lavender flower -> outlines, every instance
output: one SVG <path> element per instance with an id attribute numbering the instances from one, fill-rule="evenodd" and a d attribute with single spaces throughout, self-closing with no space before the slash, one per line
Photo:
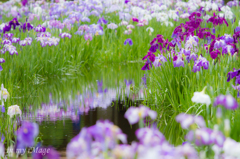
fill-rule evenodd
<path id="1" fill-rule="evenodd" d="M 6 44 L 5 43 L 4 48 L 7 52 L 8 50 L 10 55 L 17 54 L 18 56 L 18 52 L 16 51 L 16 47 L 10 44 Z"/>
<path id="2" fill-rule="evenodd" d="M 13 34 L 11 33 L 6 33 L 3 35 L 3 39 L 6 40 L 12 40 Z"/>
<path id="3" fill-rule="evenodd" d="M 5 59 L 4 58 L 0 58 L 0 63 L 5 63 Z"/>
<path id="4" fill-rule="evenodd" d="M 138 107 L 130 107 L 126 112 L 124 116 L 127 120 L 128 118 L 129 123 L 132 125 L 136 123 L 141 119 L 145 118 L 145 117 L 149 116 L 153 119 L 155 119 L 157 116 L 157 114 L 154 110 L 153 112 L 150 108 L 143 106 L 139 106 L 141 107 L 136 108 Z"/>
<path id="5" fill-rule="evenodd" d="M 150 128 L 144 127 L 146 128 L 141 128 L 136 131 L 136 135 L 140 143 L 141 144 L 143 145 L 152 147 L 153 146 L 161 145 L 166 142 L 166 140 L 163 134 L 156 128 Z"/>
<path id="6" fill-rule="evenodd" d="M 223 47 L 222 54 L 227 54 L 234 55 L 236 50 L 235 49 L 232 45 L 225 45 L 227 46 Z"/>
<path id="7" fill-rule="evenodd" d="M 107 24 L 109 22 L 103 18 L 105 17 L 101 17 L 101 19 L 100 17 L 97 23 L 102 24 Z"/>
<path id="8" fill-rule="evenodd" d="M 58 35 L 62 38 L 69 37 L 67 38 L 71 39 L 72 35 L 68 33 L 62 33 Z"/>
<path id="9" fill-rule="evenodd" d="M 174 67 L 180 67 L 180 66 L 184 67 L 184 63 L 183 59 L 179 56 L 175 55 L 177 56 L 174 56 L 173 61 Z"/>
<path id="10" fill-rule="evenodd" d="M 51 37 L 51 33 L 47 32 L 40 32 L 42 33 L 38 33 L 37 36 L 38 37 Z"/>
<path id="11" fill-rule="evenodd" d="M 114 30 L 118 27 L 115 23 L 111 23 L 107 25 L 107 28 Z"/>
<path id="12" fill-rule="evenodd" d="M 180 114 L 176 116 L 176 121 L 180 123 L 183 129 L 189 129 L 187 128 L 192 127 L 193 129 L 197 128 L 192 125 L 196 124 L 200 127 L 206 127 L 205 122 L 202 116 L 196 116 L 183 113 Z"/>
<path id="13" fill-rule="evenodd" d="M 46 27 L 39 25 L 33 29 L 37 32 L 45 32 L 46 31 Z"/>
<path id="14" fill-rule="evenodd" d="M 199 64 L 195 62 L 193 67 L 192 72 L 196 73 L 196 72 L 200 71 L 201 67 L 198 65 Z"/>
<path id="15" fill-rule="evenodd" d="M 82 17 L 81 20 L 83 22 L 90 22 L 90 19 L 87 17 Z"/>
<path id="16" fill-rule="evenodd" d="M 225 43 L 233 43 L 234 41 L 233 37 L 231 35 L 225 34 L 223 34 L 225 35 L 221 38 L 224 39 Z"/>
<path id="17" fill-rule="evenodd" d="M 232 95 L 228 94 L 229 95 L 220 95 L 216 97 L 214 102 L 213 106 L 221 105 L 225 107 L 227 109 L 229 109 L 234 110 L 238 108 L 238 104 L 236 100 Z"/>
<path id="18" fill-rule="evenodd" d="M 20 40 L 20 38 L 12 38 L 12 43 L 18 43 Z"/>
<path id="19" fill-rule="evenodd" d="M 189 131 L 185 138 L 189 141 L 192 142 L 193 142 L 198 146 L 207 145 L 211 145 L 213 142 L 211 138 L 211 136 L 212 132 L 214 131 L 208 128 L 199 128 L 201 129 L 197 129 L 194 131 Z"/>
<path id="20" fill-rule="evenodd" d="M 224 48 L 222 47 L 226 46 L 226 44 L 224 40 L 218 39 L 220 40 L 216 40 L 214 45 L 214 49 Z"/>
<path id="21" fill-rule="evenodd" d="M 82 128 L 81 132 L 76 136 L 72 139 L 71 140 L 69 144 L 68 144 L 66 149 L 68 150 L 66 150 L 67 156 L 68 158 L 72 158 L 76 156 L 80 156 L 83 153 L 90 153 L 91 149 L 91 140 L 92 140 L 90 135 L 87 130 L 87 128 Z"/>
<path id="22" fill-rule="evenodd" d="M 128 25 L 128 22 L 127 21 L 123 21 L 118 25 Z"/>
<path id="23" fill-rule="evenodd" d="M 91 33 L 88 33 L 84 35 L 84 39 L 87 41 L 91 41 L 92 39 L 93 38 Z"/>
<path id="24" fill-rule="evenodd" d="M 153 64 L 156 68 L 157 67 L 161 66 L 163 62 L 164 63 L 168 61 L 167 60 L 163 55 L 159 55 L 159 53 L 157 57 L 156 56 L 154 61 Z"/>
<path id="25" fill-rule="evenodd" d="M 189 60 L 191 60 L 196 61 L 198 57 L 198 55 L 194 53 L 192 53 L 191 55 L 190 53 Z"/>
<path id="26" fill-rule="evenodd" d="M 35 136 L 36 138 L 39 132 L 39 129 L 37 124 L 36 123 L 32 123 L 27 121 L 25 121 L 21 124 L 23 125 L 18 129 L 16 133 L 17 137 L 17 148 L 23 148 L 30 147 L 34 146 L 34 142 Z"/>
<path id="27" fill-rule="evenodd" d="M 187 49 L 193 49 L 193 48 L 198 46 L 198 42 L 199 40 L 197 36 L 191 36 L 191 35 L 187 37 L 185 47 Z"/>

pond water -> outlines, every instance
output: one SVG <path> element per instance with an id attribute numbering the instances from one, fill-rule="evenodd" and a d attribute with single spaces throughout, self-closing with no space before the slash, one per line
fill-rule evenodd
<path id="1" fill-rule="evenodd" d="M 92 70 L 83 70 L 81 75 L 50 78 L 51 79 L 38 78 L 33 82 L 31 87 L 23 83 L 20 90 L 17 86 L 12 100 L 22 106 L 23 112 L 22 119 L 36 122 L 39 124 L 40 136 L 44 146 L 52 146 L 60 152 L 61 156 L 65 156 L 66 147 L 70 140 L 80 132 L 82 127 L 88 127 L 94 125 L 98 119 L 106 120 L 105 119 L 109 120 L 121 128 L 122 131 L 127 135 L 129 144 L 135 139 L 135 132 L 138 127 L 137 125 L 130 126 L 128 122 L 124 117 L 125 112 L 128 107 L 133 105 L 138 106 L 144 99 L 144 85 L 142 79 L 144 75 L 144 71 L 141 71 L 142 64 L 134 63 L 136 64 L 130 63 L 130 64 L 118 66 L 111 65 Z"/>

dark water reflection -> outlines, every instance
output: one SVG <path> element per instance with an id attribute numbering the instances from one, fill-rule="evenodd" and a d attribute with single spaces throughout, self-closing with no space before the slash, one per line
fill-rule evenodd
<path id="1" fill-rule="evenodd" d="M 28 83 L 21 87 L 23 90 L 16 90 L 15 93 L 16 98 L 12 98 L 12 102 L 17 103 L 21 103 L 23 112 L 23 120 L 30 120 L 39 124 L 40 136 L 45 147 L 50 145 L 56 148 L 60 152 L 66 151 L 66 147 L 70 140 L 80 132 L 82 127 L 88 127 L 94 125 L 97 120 L 109 120 L 119 127 L 127 135 L 129 144 L 136 139 L 135 136 L 137 125 L 130 126 L 128 122 L 124 117 L 127 107 L 134 105 L 137 106 L 144 100 L 144 87 L 142 80 L 144 73 L 141 69 L 142 65 L 141 63 L 139 64 L 131 64 L 120 66 L 110 66 L 98 69 L 76 77 L 63 77 L 45 80 L 44 81 L 30 87 Z M 63 153 L 62 156 L 66 155 Z"/>
<path id="2" fill-rule="evenodd" d="M 79 121 L 75 121 L 75 122 L 69 119 L 65 120 L 59 120 L 54 122 L 48 121 L 43 121 L 40 126 L 40 131 L 42 135 L 43 143 L 43 145 L 47 146 L 51 145 L 57 149 L 59 151 L 63 151 L 65 150 L 67 145 L 71 139 L 79 133 L 82 127 L 87 127 L 91 126 L 95 124 L 97 120 L 101 119 L 103 120 L 107 119 L 114 123 L 114 124 L 119 126 L 123 132 L 123 133 L 127 134 L 128 140 L 129 143 L 136 139 L 135 136 L 135 131 L 137 130 L 138 126 L 136 125 L 130 126 L 128 122 L 124 117 L 124 114 L 127 108 L 120 105 L 119 104 L 118 109 L 116 106 L 105 108 L 107 109 L 101 108 L 97 108 L 93 110 L 90 110 L 88 114 L 79 115 Z"/>

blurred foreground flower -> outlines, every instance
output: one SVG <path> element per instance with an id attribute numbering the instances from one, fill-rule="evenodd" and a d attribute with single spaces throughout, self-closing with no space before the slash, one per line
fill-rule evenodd
<path id="1" fill-rule="evenodd" d="M 205 91 L 206 87 L 204 87 L 203 91 L 199 92 L 194 92 L 194 95 L 191 100 L 193 100 L 191 101 L 197 103 L 206 104 L 208 107 L 211 103 L 211 100 L 209 96 L 210 95 L 205 94 Z"/>
<path id="2" fill-rule="evenodd" d="M 145 118 L 145 117 L 149 116 L 153 119 L 156 119 L 157 115 L 157 113 L 149 108 L 144 106 L 139 106 L 141 107 L 130 107 L 126 112 L 124 116 L 129 122 L 131 125 L 136 123 L 141 119 Z"/>
<path id="3" fill-rule="evenodd" d="M 182 128 L 184 129 L 188 129 L 190 126 L 194 129 L 196 128 L 192 125 L 196 124 L 200 127 L 206 127 L 206 125 L 203 117 L 201 116 L 196 116 L 188 114 L 182 113 L 176 116 L 176 121 L 180 123 Z"/>
<path id="4" fill-rule="evenodd" d="M 35 136 L 36 138 L 39 132 L 39 128 L 37 124 L 36 123 L 32 123 L 27 121 L 24 121 L 22 125 L 17 131 L 16 133 L 17 137 L 17 148 L 24 149 L 22 148 L 30 147 L 34 146 L 34 142 Z"/>
<path id="5" fill-rule="evenodd" d="M 221 105 L 225 107 L 226 109 L 230 109 L 234 110 L 238 108 L 238 104 L 237 101 L 232 95 L 228 94 L 229 95 L 224 96 L 226 95 L 221 95 L 217 96 L 214 102 L 214 106 Z"/>

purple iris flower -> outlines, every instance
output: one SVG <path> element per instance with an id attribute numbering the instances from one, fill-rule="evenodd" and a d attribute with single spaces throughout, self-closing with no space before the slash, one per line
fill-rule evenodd
<path id="1" fill-rule="evenodd" d="M 140 119 L 143 119 L 147 117 L 148 116 L 150 116 L 151 119 L 156 119 L 157 115 L 157 113 L 149 108 L 145 106 L 142 105 L 138 107 L 132 107 L 128 108 L 128 109 L 125 114 L 124 117 L 128 120 L 131 125 L 138 123 Z"/>
<path id="2" fill-rule="evenodd" d="M 128 43 L 130 46 L 134 44 L 133 43 L 131 39 L 129 38 L 125 40 L 124 45 L 126 45 Z"/>
<path id="3" fill-rule="evenodd" d="M 194 53 L 192 53 L 189 58 L 189 60 L 191 60 L 196 61 L 198 57 L 198 55 Z"/>
<path id="4" fill-rule="evenodd" d="M 155 61 L 155 54 L 151 53 L 153 52 L 148 52 L 147 55 L 144 56 L 142 60 L 146 60 L 145 59 L 149 58 L 150 61 L 153 62 Z"/>
<path id="5" fill-rule="evenodd" d="M 45 32 L 46 30 L 47 29 L 43 26 L 39 25 L 33 29 L 37 32 Z"/>
<path id="6" fill-rule="evenodd" d="M 157 55 L 159 56 L 155 57 L 155 59 L 153 63 L 154 66 L 157 67 L 161 66 L 163 64 L 161 63 L 167 62 L 167 59 L 162 55 Z"/>
<path id="7" fill-rule="evenodd" d="M 175 55 L 173 59 L 174 68 L 175 67 L 180 67 L 180 66 L 184 67 L 184 63 L 183 59 L 179 56 Z"/>
<path id="8" fill-rule="evenodd" d="M 227 77 L 227 82 L 228 82 L 235 77 L 239 75 L 240 75 L 240 69 L 236 70 L 234 67 L 232 72 L 231 70 L 227 75 L 228 79 Z"/>
<path id="9" fill-rule="evenodd" d="M 139 19 L 135 17 L 133 17 L 132 20 L 133 22 L 137 22 L 138 24 L 139 20 Z"/>
<path id="10" fill-rule="evenodd" d="M 26 6 L 28 2 L 28 0 L 22 0 L 21 2 L 23 6 Z"/>
<path id="11" fill-rule="evenodd" d="M 0 58 L 0 63 L 5 63 L 5 59 L 4 58 Z"/>
<path id="12" fill-rule="evenodd" d="M 221 38 L 224 39 L 225 42 L 228 43 L 233 43 L 234 41 L 233 37 L 230 35 L 226 34 Z"/>
<path id="13" fill-rule="evenodd" d="M 218 50 L 217 50 L 210 52 L 210 54 L 212 59 L 216 59 L 220 53 L 220 51 Z"/>
<path id="14" fill-rule="evenodd" d="M 239 32 L 240 31 L 240 27 L 236 27 L 234 31 L 235 32 Z"/>
<path id="15" fill-rule="evenodd" d="M 214 49 L 224 48 L 222 47 L 226 46 L 226 44 L 224 40 L 218 39 L 220 40 L 216 40 L 214 44 Z"/>
<path id="16" fill-rule="evenodd" d="M 129 0 L 125 0 L 125 4 L 126 4 L 131 1 Z"/>
<path id="17" fill-rule="evenodd" d="M 157 48 L 158 50 L 160 45 L 157 43 L 153 43 L 155 44 L 152 44 L 149 50 L 149 51 L 154 53 L 155 52 L 157 51 Z"/>
<path id="18" fill-rule="evenodd" d="M 127 136 L 123 133 L 121 129 L 113 124 L 113 123 L 108 120 L 103 121 L 99 120 L 101 121 L 96 121 L 98 122 L 94 125 L 88 128 L 88 135 L 89 133 L 94 140 L 95 138 L 95 142 L 97 142 L 101 143 L 101 147 L 102 151 L 106 151 L 106 149 L 110 148 L 114 148 L 119 140 L 123 143 L 126 144 L 127 142 Z M 109 140 L 104 139 L 107 137 Z"/>
<path id="19" fill-rule="evenodd" d="M 11 25 L 5 25 L 3 29 L 3 33 L 9 32 L 11 29 Z"/>
<path id="20" fill-rule="evenodd" d="M 39 132 L 39 129 L 37 124 L 36 123 L 32 123 L 27 121 L 25 121 L 21 124 L 23 125 L 18 129 L 16 133 L 17 137 L 17 148 L 23 148 L 30 147 L 34 146 L 34 142 L 35 136 L 36 138 Z"/>
<path id="21" fill-rule="evenodd" d="M 13 18 L 9 23 L 10 28 L 12 25 L 14 30 L 15 30 L 16 26 L 19 26 L 21 24 L 19 23 L 17 18 Z"/>
<path id="22" fill-rule="evenodd" d="M 19 29 L 21 31 L 22 29 L 24 33 L 27 29 L 28 31 L 33 29 L 33 26 L 29 23 L 25 22 L 27 23 L 25 23 L 22 25 L 21 25 Z"/>
<path id="23" fill-rule="evenodd" d="M 20 38 L 13 38 L 12 41 L 12 43 L 18 43 L 20 40 Z"/>
<path id="24" fill-rule="evenodd" d="M 3 35 L 3 39 L 11 40 L 13 36 L 13 34 L 11 33 L 6 33 Z"/>
<path id="25" fill-rule="evenodd" d="M 228 94 L 229 95 L 220 95 L 216 97 L 214 102 L 213 106 L 221 105 L 225 107 L 227 109 L 229 109 L 234 110 L 238 108 L 238 104 L 236 100 L 232 95 Z"/>
<path id="26" fill-rule="evenodd" d="M 224 23 L 228 26 L 228 24 L 225 18 L 223 17 L 221 17 L 215 14 L 215 12 L 214 12 L 212 17 L 211 17 L 207 20 L 207 24 L 209 22 L 213 23 L 214 26 L 220 25 Z"/>
<path id="27" fill-rule="evenodd" d="M 189 16 L 189 20 L 194 20 L 198 17 L 201 17 L 201 13 L 199 12 L 194 12 Z"/>
<path id="28" fill-rule="evenodd" d="M 214 34 L 216 34 L 215 28 L 212 28 L 213 35 Z"/>
<path id="29" fill-rule="evenodd" d="M 198 146 L 207 145 L 211 145 L 213 142 L 211 138 L 211 136 L 212 132 L 214 131 L 208 128 L 199 128 L 201 129 L 197 129 L 194 131 L 189 131 L 185 138 L 187 140 L 191 142 L 196 142 L 194 143 Z"/>
<path id="30" fill-rule="evenodd" d="M 90 153 L 91 151 L 91 146 L 92 138 L 87 128 L 82 128 L 80 133 L 78 135 L 71 139 L 71 140 L 68 144 L 66 150 L 67 156 L 68 158 L 72 158 L 78 156 L 82 153 Z"/>
<path id="31" fill-rule="evenodd" d="M 211 139 L 213 143 L 217 145 L 219 147 L 223 147 L 224 142 L 226 138 L 225 137 L 221 131 L 216 131 L 214 130 L 211 135 Z"/>
<path id="32" fill-rule="evenodd" d="M 196 124 L 200 127 L 206 127 L 205 121 L 203 117 L 201 116 L 196 116 L 188 114 L 182 113 L 180 115 L 179 113 L 176 117 L 176 121 L 180 123 L 182 128 L 185 129 L 191 128 L 190 127 L 191 125 Z"/>
<path id="33" fill-rule="evenodd" d="M 197 34 L 198 37 L 202 39 L 208 38 L 213 39 L 215 39 L 215 35 L 212 35 L 209 31 L 208 32 L 209 28 L 199 28 Z"/>
<path id="34" fill-rule="evenodd" d="M 236 77 L 235 84 L 240 84 L 240 75 L 239 75 L 237 76 Z"/>
<path id="35" fill-rule="evenodd" d="M 97 23 L 102 24 L 107 24 L 109 22 L 103 18 L 105 17 L 101 17 L 101 19 L 100 17 Z"/>
<path id="36" fill-rule="evenodd" d="M 1 107 L 1 112 L 4 113 L 5 112 L 5 108 L 3 104 Z"/>
<path id="37" fill-rule="evenodd" d="M 229 54 L 234 55 L 235 52 L 235 48 L 231 45 L 226 45 L 223 49 L 222 54 L 226 54 L 231 53 Z"/>
<path id="38" fill-rule="evenodd" d="M 150 70 L 150 67 L 152 67 L 152 64 L 148 57 L 147 56 L 147 60 L 145 64 L 142 68 L 141 70 Z"/>
<path id="39" fill-rule="evenodd" d="M 4 70 L 3 69 L 1 65 L 0 66 L 0 71 Z"/>
<path id="40" fill-rule="evenodd" d="M 140 143 L 141 144 L 152 148 L 152 147 L 161 145 L 166 142 L 166 140 L 164 136 L 157 128 L 153 127 L 152 128 L 144 127 L 139 129 L 135 132 L 136 136 Z"/>
<path id="41" fill-rule="evenodd" d="M 196 73 L 196 72 L 200 71 L 201 67 L 197 65 L 199 64 L 195 63 L 194 64 L 192 71 L 192 72 Z"/>

